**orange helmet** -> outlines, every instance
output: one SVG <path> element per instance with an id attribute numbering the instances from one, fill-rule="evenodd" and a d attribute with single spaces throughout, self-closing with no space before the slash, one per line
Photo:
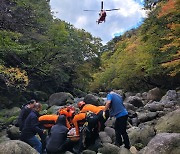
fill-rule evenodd
<path id="1" fill-rule="evenodd" d="M 79 101 L 81 102 L 77 102 L 79 103 L 77 104 L 80 109 L 84 104 L 85 106 L 85 102 L 83 101 Z"/>

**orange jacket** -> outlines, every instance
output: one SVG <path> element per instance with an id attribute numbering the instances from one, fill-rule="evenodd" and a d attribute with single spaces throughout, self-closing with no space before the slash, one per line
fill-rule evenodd
<path id="1" fill-rule="evenodd" d="M 75 108 L 72 106 L 66 106 L 68 107 L 60 108 L 58 112 L 59 112 L 60 115 L 64 115 L 69 118 L 73 118 L 73 117 L 75 113 Z"/>
<path id="2" fill-rule="evenodd" d="M 72 122 L 75 127 L 76 131 L 76 135 L 79 135 L 79 126 L 80 124 L 84 124 L 86 116 L 86 113 L 78 113 L 80 114 L 75 115 L 72 121 Z"/>
<path id="3" fill-rule="evenodd" d="M 84 105 L 84 106 L 81 110 L 80 112 L 83 113 L 84 112 L 85 113 L 89 111 L 93 112 L 93 113 L 97 114 L 102 110 L 104 110 L 105 106 L 96 106 L 91 104 L 88 104 Z"/>
<path id="4" fill-rule="evenodd" d="M 39 121 L 42 125 L 43 124 L 44 127 L 47 128 L 51 128 L 54 124 L 55 126 L 55 124 L 57 120 L 59 115 L 43 115 L 39 117 Z M 71 127 L 66 117 L 66 124 L 67 128 L 70 128 Z"/>
<path id="5" fill-rule="evenodd" d="M 66 117 L 66 124 L 68 128 L 71 128 L 72 122 L 72 120 L 75 114 L 75 108 L 71 106 L 67 106 L 69 107 L 60 108 L 58 112 L 60 116 L 61 115 L 65 115 Z"/>
<path id="6" fill-rule="evenodd" d="M 42 125 L 43 124 L 44 127 L 46 128 L 50 128 L 56 123 L 58 116 L 59 115 L 43 115 L 39 117 L 39 121 Z"/>

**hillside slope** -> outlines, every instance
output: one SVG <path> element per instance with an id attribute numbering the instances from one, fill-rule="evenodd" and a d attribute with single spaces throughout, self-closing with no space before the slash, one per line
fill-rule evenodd
<path id="1" fill-rule="evenodd" d="M 137 91 L 146 90 L 153 87 L 158 87 L 167 89 L 176 88 L 180 85 L 180 38 L 180 26 L 179 22 L 180 16 L 180 0 L 163 0 L 149 13 L 148 17 L 141 26 L 137 29 L 127 32 L 122 36 L 115 39 L 116 43 L 114 43 L 113 50 L 107 50 L 102 54 L 101 59 L 102 63 L 99 71 L 94 76 L 94 81 L 91 85 L 91 89 L 95 90 L 99 89 L 104 90 L 109 87 L 114 88 L 122 88 L 126 90 L 135 90 Z"/>

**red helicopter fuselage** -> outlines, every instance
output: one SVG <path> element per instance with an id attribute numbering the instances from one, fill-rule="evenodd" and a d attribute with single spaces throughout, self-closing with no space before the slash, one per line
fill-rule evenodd
<path id="1" fill-rule="evenodd" d="M 106 12 L 104 10 L 100 10 L 102 11 L 99 13 L 100 16 L 98 20 L 98 24 L 103 22 L 104 21 L 105 23 L 106 16 Z"/>

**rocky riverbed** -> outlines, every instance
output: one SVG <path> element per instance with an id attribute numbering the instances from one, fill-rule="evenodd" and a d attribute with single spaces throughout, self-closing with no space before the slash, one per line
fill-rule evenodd
<path id="1" fill-rule="evenodd" d="M 147 92 L 141 93 L 125 93 L 126 97 L 124 104 L 128 110 L 129 114 L 128 134 L 130 139 L 131 145 L 136 147 L 137 151 L 134 151 L 134 153 L 141 154 L 176 154 L 180 153 L 180 91 L 175 90 L 171 90 L 164 92 L 158 88 L 155 88 Z M 18 128 L 15 126 L 16 120 L 20 112 L 20 108 L 16 107 L 9 109 L 0 109 L 0 154 L 20 154 L 33 154 L 37 152 L 24 142 L 19 141 L 19 137 L 20 133 Z M 58 109 L 66 105 L 74 105 L 77 109 L 77 101 L 84 100 L 89 103 L 96 105 L 103 105 L 106 93 L 102 92 L 95 94 L 89 94 L 84 97 L 80 98 L 74 98 L 71 94 L 63 92 L 52 94 L 47 102 L 43 102 L 43 109 L 42 114 L 46 113 L 51 114 L 56 113 Z M 106 127 L 104 131 L 99 133 L 99 138 L 96 142 L 96 144 L 83 151 L 83 154 L 94 154 L 98 153 L 105 154 L 130 154 L 133 153 L 123 147 L 117 147 L 114 143 L 115 139 L 114 122 L 114 118 L 109 118 L 106 123 Z M 117 90 L 117 93 L 121 94 L 124 92 L 121 90 Z M 66 154 L 70 153 L 72 152 L 66 152 Z"/>

